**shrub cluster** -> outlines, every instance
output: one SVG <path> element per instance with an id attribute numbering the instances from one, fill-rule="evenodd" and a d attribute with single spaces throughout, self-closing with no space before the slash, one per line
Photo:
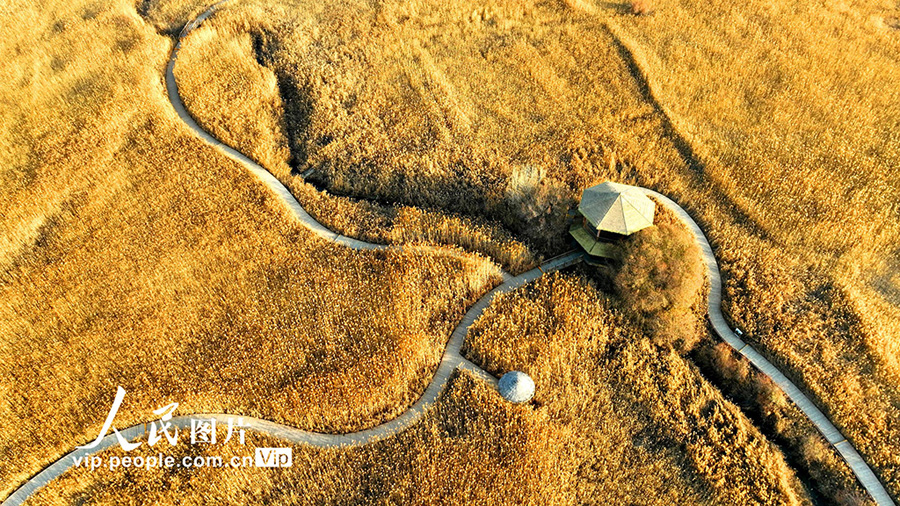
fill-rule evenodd
<path id="1" fill-rule="evenodd" d="M 622 243 L 622 264 L 614 278 L 615 289 L 622 301 L 624 311 L 633 316 L 643 329 L 650 335 L 656 343 L 670 345 L 682 351 L 692 348 L 700 336 L 698 310 L 703 311 L 700 297 L 704 282 L 704 267 L 692 235 L 685 227 L 668 217 L 658 219 L 656 225 L 633 234 Z"/>

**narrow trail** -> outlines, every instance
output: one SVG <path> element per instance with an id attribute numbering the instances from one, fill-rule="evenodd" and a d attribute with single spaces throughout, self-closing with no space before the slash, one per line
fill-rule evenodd
<path id="1" fill-rule="evenodd" d="M 702 257 L 706 265 L 710 288 L 708 296 L 708 317 L 712 328 L 719 337 L 752 363 L 759 370 L 770 377 L 773 381 L 809 419 L 830 444 L 834 446 L 862 485 L 879 506 L 896 506 L 885 488 L 868 465 L 848 440 L 806 394 L 772 363 L 750 345 L 737 336 L 728 324 L 721 310 L 722 296 L 722 286 L 721 277 L 716 260 L 711 247 L 701 229 L 685 210 L 663 195 L 645 188 L 646 194 L 655 198 L 678 216 L 694 235 L 696 244 L 700 247 Z"/>
<path id="2" fill-rule="evenodd" d="M 578 263 L 584 258 L 582 252 L 570 252 L 542 263 L 539 267 L 516 276 L 503 272 L 503 282 L 480 298 L 465 314 L 452 333 L 433 379 L 421 397 L 406 411 L 395 419 L 365 430 L 344 434 L 329 434 L 310 432 L 259 418 L 242 416 L 248 430 L 293 443 L 319 447 L 349 447 L 372 443 L 403 431 L 422 418 L 436 401 L 454 372 L 462 368 L 496 387 L 497 379 L 462 356 L 460 351 L 469 328 L 483 313 L 495 295 L 516 289 L 547 274 Z M 664 195 L 644 188 L 646 194 L 653 197 L 677 215 L 692 232 L 706 265 L 710 288 L 708 299 L 709 321 L 715 333 L 772 379 L 812 422 L 823 435 L 838 451 L 879 506 L 896 506 L 871 469 L 841 433 L 803 392 L 769 361 L 732 332 L 721 311 L 722 293 L 721 277 L 713 251 L 702 230 L 684 209 Z M 301 223 L 320 238 L 354 249 L 374 250 L 383 249 L 404 249 L 400 246 L 369 243 L 335 233 L 314 219 L 273 175 L 240 152 L 224 144 L 200 127 L 187 111 L 179 95 L 174 75 L 174 68 L 182 39 L 214 13 L 219 6 L 230 0 L 221 0 L 186 25 L 181 32 L 170 57 L 166 72 L 166 84 L 169 100 L 181 120 L 198 136 L 241 164 L 277 195 Z M 2 506 L 20 505 L 40 488 L 73 467 L 75 459 L 100 452 L 117 444 L 115 436 L 110 434 L 103 438 L 98 446 L 89 450 L 78 449 L 65 455 L 30 479 L 3 501 Z M 217 423 L 227 424 L 234 414 L 197 413 L 173 418 L 171 424 L 181 430 L 190 430 L 192 418 L 215 419 Z M 137 440 L 145 434 L 145 425 L 141 423 L 119 431 L 128 441 Z"/>
<path id="3" fill-rule="evenodd" d="M 737 336 L 728 324 L 721 310 L 722 292 L 721 276 L 711 247 L 701 229 L 686 211 L 668 198 L 654 191 L 645 189 L 645 193 L 654 197 L 675 213 L 688 227 L 692 232 L 706 264 L 711 287 L 708 299 L 708 313 L 710 324 L 718 336 L 751 362 L 759 370 L 770 377 L 811 421 L 819 431 L 844 459 L 861 484 L 879 506 L 897 506 L 871 468 L 841 432 L 803 391 L 765 357 Z M 705 174 L 706 168 L 689 143 L 680 133 L 673 120 L 673 113 L 658 100 L 659 90 L 655 89 L 645 69 L 649 68 L 648 59 L 636 44 L 616 22 L 609 20 L 603 24 L 613 40 L 617 50 L 637 83 L 644 97 L 662 117 L 665 131 L 673 140 L 680 155 L 695 174 Z M 750 230 L 766 240 L 774 240 L 769 233 L 738 206 L 733 205 L 731 211 L 749 226 Z"/>

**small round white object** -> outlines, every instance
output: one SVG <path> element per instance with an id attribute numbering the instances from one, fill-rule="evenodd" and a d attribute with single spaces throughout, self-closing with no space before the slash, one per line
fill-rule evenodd
<path id="1" fill-rule="evenodd" d="M 531 377 L 526 373 L 519 371 L 512 371 L 503 375 L 499 381 L 498 390 L 502 397 L 511 402 L 516 403 L 523 403 L 529 401 L 533 396 L 535 392 L 535 384 Z"/>

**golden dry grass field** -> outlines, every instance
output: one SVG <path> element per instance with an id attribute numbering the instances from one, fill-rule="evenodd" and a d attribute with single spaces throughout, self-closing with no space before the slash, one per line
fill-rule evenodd
<path id="1" fill-rule="evenodd" d="M 130 391 L 119 425 L 146 420 L 151 409 L 176 401 L 184 412 L 210 411 L 254 414 L 313 430 L 346 431 L 369 427 L 399 414 L 422 393 L 443 351 L 445 340 L 466 306 L 498 280 L 498 268 L 483 258 L 413 249 L 402 252 L 354 252 L 315 238 L 246 172 L 191 136 L 180 124 L 166 99 L 161 76 L 171 42 L 155 33 L 128 4 L 90 7 L 63 3 L 41 7 L 15 6 L 23 25 L 4 20 L 4 72 L 11 80 L 3 90 L 2 207 L 4 244 L 0 312 L 0 375 L 3 395 L 0 410 L 0 477 L 4 497 L 22 481 L 75 446 L 95 438 L 118 384 Z"/>
<path id="2" fill-rule="evenodd" d="M 269 473 L 262 469 L 206 469 L 175 477 L 158 472 L 73 471 L 40 492 L 31 504 L 65 504 L 96 493 L 101 502 L 112 500 L 121 489 L 132 486 L 143 502 L 171 503 L 173 495 L 186 502 L 271 503 L 307 504 L 311 502 L 419 504 L 731 504 L 811 504 L 809 498 L 779 452 L 683 358 L 628 330 L 583 273 L 549 276 L 497 300 L 472 330 L 470 348 L 492 370 L 524 369 L 534 376 L 538 387 L 536 406 L 511 407 L 491 388 L 464 373 L 453 380 L 437 406 L 422 423 L 394 438 L 351 450 L 315 450 L 295 446 L 295 466 L 286 472 Z M 245 448 L 233 444 L 226 450 L 185 449 L 173 455 L 245 456 L 256 446 L 279 446 L 278 441 L 262 439 Z M 123 455 L 119 449 L 105 455 Z"/>
<path id="3" fill-rule="evenodd" d="M 543 253 L 561 248 L 564 214 L 584 187 L 607 178 L 651 187 L 675 198 L 703 223 L 720 259 L 727 290 L 725 313 L 774 361 L 809 392 L 866 457 L 895 496 L 900 492 L 900 285 L 898 148 L 898 9 L 888 1 L 753 3 L 656 1 L 652 16 L 630 16 L 624 4 L 572 0 L 567 2 L 451 2 L 306 4 L 240 3 L 221 12 L 220 32 L 251 33 L 252 57 L 273 71 L 283 102 L 285 137 L 295 171 L 314 169 L 311 180 L 335 193 L 436 208 L 498 220 Z M 240 27 L 233 19 L 252 19 Z"/>
<path id="4" fill-rule="evenodd" d="M 318 219 L 335 230 L 370 241 L 445 246 L 358 253 L 316 239 L 244 170 L 190 134 L 167 101 L 162 74 L 176 33 L 208 5 L 199 1 L 9 1 L 0 6 L 0 217 L 0 499 L 62 454 L 96 436 L 118 384 L 130 392 L 115 424 L 121 427 L 148 420 L 150 409 L 179 401 L 179 413 L 224 412 L 257 416 L 310 430 L 344 432 L 374 425 L 400 414 L 427 385 L 449 333 L 467 306 L 498 281 L 498 265 L 517 272 L 566 247 L 565 217 L 584 187 L 608 179 L 651 187 L 673 197 L 698 218 L 716 248 L 726 285 L 726 313 L 830 413 L 896 498 L 900 495 L 900 266 L 897 161 L 898 11 L 881 2 L 655 2 L 653 16 L 631 17 L 623 5 L 584 1 L 333 2 L 234 0 L 185 41 L 176 72 L 186 105 L 206 129 L 270 169 Z M 866 504 L 867 499 L 841 462 L 779 393 L 764 389 L 744 413 L 637 313 L 598 288 L 600 274 L 587 268 L 548 278 L 498 300 L 467 338 L 467 355 L 493 373 L 519 366 L 533 374 L 539 387 L 535 405 L 511 406 L 480 381 L 461 373 L 425 420 L 397 437 L 353 450 L 294 448 L 295 466 L 288 471 L 252 469 L 182 473 L 69 473 L 38 493 L 35 504 L 148 502 L 441 503 L 461 498 L 473 503 Z M 742 389 L 753 377 L 720 350 L 696 352 Z M 690 313 L 664 323 L 692 321 L 686 343 L 704 340 L 698 294 L 691 293 Z M 782 421 L 771 430 L 754 409 Z M 254 436 L 251 446 L 281 446 Z"/>
<path id="5" fill-rule="evenodd" d="M 515 274 L 535 266 L 535 252 L 501 227 L 479 218 L 448 214 L 439 210 L 399 205 L 389 206 L 370 201 L 361 201 L 317 191 L 291 171 L 283 114 L 284 105 L 273 71 L 258 64 L 254 54 L 254 41 L 249 30 L 254 18 L 231 16 L 232 12 L 239 15 L 244 11 L 223 11 L 216 24 L 203 25 L 185 41 L 175 72 L 186 107 L 204 129 L 249 156 L 276 175 L 297 197 L 316 219 L 342 234 L 368 241 L 397 244 L 421 243 L 455 245 L 490 256 Z M 219 114 L 218 106 L 223 102 L 228 104 L 229 114 Z"/>

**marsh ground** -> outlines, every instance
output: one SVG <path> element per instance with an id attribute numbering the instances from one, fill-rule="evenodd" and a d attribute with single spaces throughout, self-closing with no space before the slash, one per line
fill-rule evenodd
<path id="1" fill-rule="evenodd" d="M 862 452 L 896 496 L 900 464 L 896 460 L 900 331 L 895 268 L 900 207 L 897 203 L 897 106 L 896 7 L 885 2 L 794 2 L 787 6 L 763 0 L 749 3 L 660 1 L 651 16 L 627 16 L 623 5 L 577 0 L 566 2 L 342 3 L 340 7 L 264 2 L 237 4 L 211 24 L 224 33 L 247 31 L 253 36 L 250 57 L 271 71 L 283 101 L 283 119 L 265 119 L 283 125 L 289 163 L 298 171 L 313 170 L 310 179 L 333 192 L 493 218 L 545 255 L 564 247 L 564 215 L 584 187 L 608 179 L 651 187 L 676 199 L 703 224 L 722 266 L 726 291 L 725 314 L 817 401 Z M 242 26 L 235 19 L 254 19 Z"/>
<path id="2" fill-rule="evenodd" d="M 429 253 L 355 253 L 321 243 L 307 233 L 243 170 L 189 134 L 167 103 L 162 77 L 174 32 L 207 6 L 202 2 L 13 2 L 0 9 L 0 68 L 8 78 L 0 90 L 0 268 L 0 479 L 2 495 L 74 445 L 93 439 L 119 383 L 130 391 L 120 425 L 149 419 L 149 410 L 176 400 L 184 411 L 240 412 L 319 430 L 350 430 L 394 415 L 424 386 L 449 329 L 465 306 L 491 283 L 498 263 L 518 269 L 563 247 L 565 212 L 583 187 L 607 178 L 652 187 L 680 201 L 706 227 L 726 276 L 728 314 L 827 409 L 897 497 L 898 346 L 896 282 L 896 144 L 896 82 L 890 7 L 864 1 L 850 5 L 658 2 L 655 16 L 634 19 L 590 3 L 309 3 L 236 2 L 187 41 L 184 58 L 197 64 L 181 73 L 186 103 L 212 131 L 272 169 L 326 224 L 382 240 L 459 244 L 474 253 L 469 260 Z M 511 408 L 471 379 L 457 380 L 428 422 L 395 440 L 351 452 L 295 450 L 309 458 L 291 474 L 81 477 L 64 479 L 42 492 L 44 498 L 146 481 L 135 502 L 172 486 L 176 497 L 223 493 L 237 503 L 278 494 L 329 499 L 340 493 L 438 499 L 457 491 L 484 499 L 488 481 L 524 502 L 553 493 L 563 501 L 593 496 L 619 500 L 654 497 L 671 502 L 712 502 L 730 492 L 752 501 L 805 502 L 810 500 L 780 453 L 682 357 L 653 346 L 638 332 L 605 353 L 622 374 L 587 377 L 602 395 L 579 416 L 552 418 L 584 407 L 589 392 L 562 383 L 541 383 L 559 396 L 536 408 Z M 539 308 L 555 292 L 592 290 L 584 272 L 510 299 Z M 596 347 L 579 329 L 562 326 L 558 337 L 578 344 L 566 358 L 597 367 Z M 317 193 L 295 173 L 314 168 L 313 182 L 335 194 L 400 205 L 373 204 Z M 755 485 L 721 478 L 736 466 L 752 470 Z M 550 473 L 546 485 L 511 468 Z M 467 467 L 472 450 L 496 465 Z M 709 430 L 699 435 L 674 424 L 690 420 Z M 851 503 L 858 493 L 850 482 L 840 502 Z M 619 476 L 645 476 L 624 490 Z M 677 386 L 678 398 L 659 392 L 660 385 Z M 585 312 L 605 307 L 588 297 Z M 377 483 L 375 468 L 393 477 Z M 665 487 L 683 482 L 683 496 Z M 440 488 L 449 475 L 456 489 Z"/>
<path id="3" fill-rule="evenodd" d="M 91 7 L 64 4 L 22 5 L 16 15 L 31 23 L 30 37 L 5 20 L 4 65 L 11 82 L 3 90 L 3 236 L 8 243 L 3 250 L 0 367 L 3 397 L 0 407 L 0 473 L 4 494 L 66 451 L 95 437 L 118 384 L 129 392 L 119 423 L 143 421 L 159 406 L 179 401 L 182 410 L 254 413 L 323 432 L 357 430 L 394 417 L 419 396 L 439 360 L 447 336 L 467 306 L 498 280 L 499 268 L 485 258 L 417 249 L 383 252 L 355 252 L 321 241 L 292 220 L 284 208 L 243 170 L 185 132 L 167 102 L 161 75 L 171 45 L 145 23 L 130 4 Z"/>

